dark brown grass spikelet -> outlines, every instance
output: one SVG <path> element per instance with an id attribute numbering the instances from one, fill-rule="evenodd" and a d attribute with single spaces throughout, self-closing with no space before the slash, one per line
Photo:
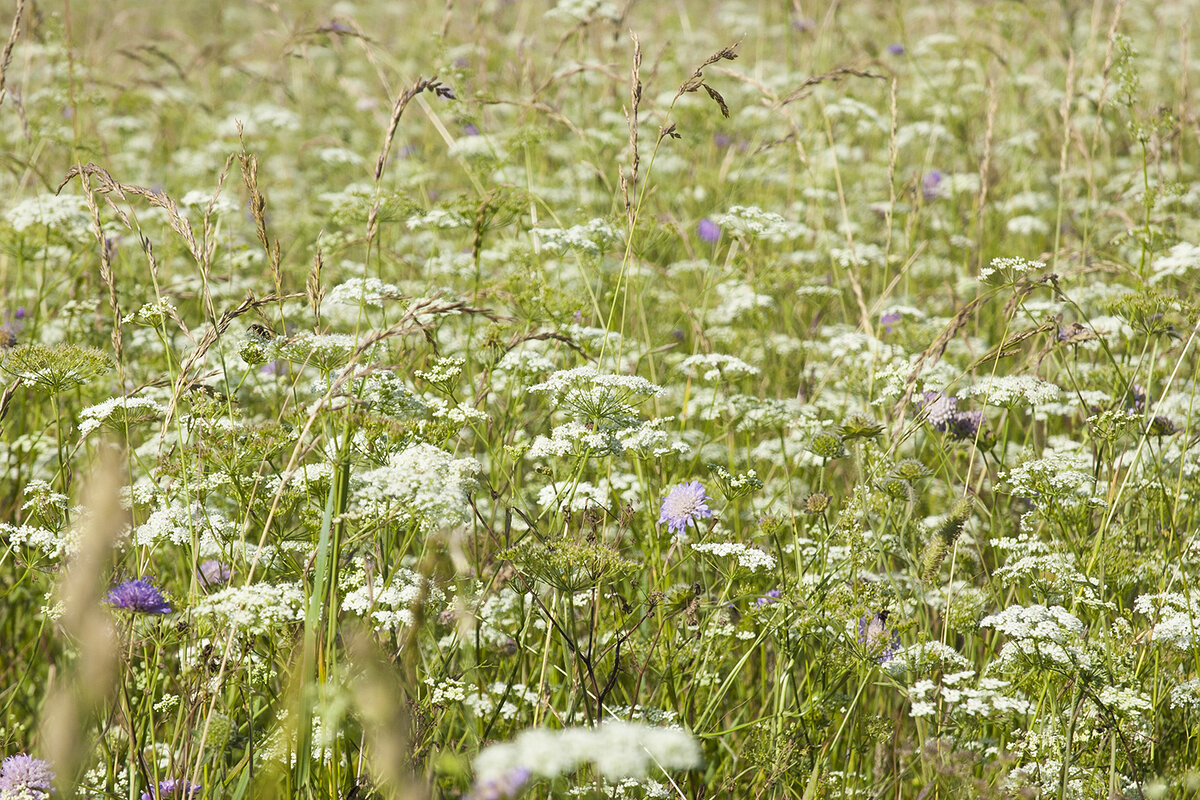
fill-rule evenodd
<path id="1" fill-rule="evenodd" d="M 452 100 L 457 99 L 452 89 L 444 85 L 435 76 L 430 78 L 420 78 L 396 98 L 382 148 L 377 159 L 374 175 L 375 185 L 379 185 L 402 114 L 413 98 L 426 91 L 431 91 L 438 97 Z M 378 217 L 381 200 L 377 191 L 376 198 L 368 214 L 366 242 L 369 247 L 378 232 Z"/>
<path id="2" fill-rule="evenodd" d="M 706 92 L 717 104 L 722 114 L 727 119 L 730 115 L 729 108 L 722 95 L 704 81 L 703 76 L 704 69 L 722 60 L 734 60 L 738 58 L 737 48 L 740 44 L 740 40 L 708 57 L 681 85 L 673 100 L 678 100 L 683 94 L 693 92 L 703 88 Z"/>
<path id="3" fill-rule="evenodd" d="M 635 208 L 633 196 L 637 182 L 640 165 L 640 157 L 638 143 L 638 116 L 643 87 L 640 78 L 642 55 L 640 41 L 636 34 L 630 33 L 634 46 L 633 65 L 631 71 L 630 94 L 630 105 L 625 114 L 628 125 L 631 154 L 631 164 L 629 172 L 619 167 L 619 185 L 628 222 L 631 232 L 634 226 Z"/>

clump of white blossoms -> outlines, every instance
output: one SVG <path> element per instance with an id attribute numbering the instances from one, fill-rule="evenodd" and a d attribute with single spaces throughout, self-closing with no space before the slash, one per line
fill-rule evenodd
<path id="1" fill-rule="evenodd" d="M 511 742 L 492 745 L 481 750 L 474 763 L 478 783 L 496 779 L 518 769 L 528 770 L 533 776 L 547 778 L 569 774 L 585 764 L 591 764 L 601 776 L 609 780 L 646 777 L 652 767 L 668 770 L 694 768 L 701 763 L 700 749 L 695 739 L 683 729 L 651 726 L 640 723 L 609 720 L 594 728 L 579 727 L 556 730 L 537 728 L 523 731 Z"/>
<path id="2" fill-rule="evenodd" d="M 759 369 L 734 356 L 716 353 L 692 355 L 686 358 L 680 363 L 679 368 L 687 377 L 696 378 L 708 382 L 716 382 L 722 380 L 733 380 L 745 377 L 760 375 Z"/>
<path id="3" fill-rule="evenodd" d="M 1013 282 L 1020 276 L 1033 271 L 1044 269 L 1046 264 L 1040 261 L 1031 261 L 1018 257 L 996 258 L 991 261 L 989 266 L 979 269 L 979 281 L 986 281 L 996 276 L 997 281 L 1002 278 L 1009 282 Z"/>
<path id="4" fill-rule="evenodd" d="M 1061 606 L 1048 607 L 1041 605 L 1024 606 L 1014 605 L 981 620 L 978 626 L 993 628 L 1008 638 L 996 659 L 991 662 L 989 669 L 1003 670 L 1013 667 L 1039 666 L 1044 668 L 1064 670 L 1085 669 L 1091 666 L 1092 658 L 1085 648 L 1083 637 L 1086 631 L 1084 623 Z"/>
<path id="5" fill-rule="evenodd" d="M 382 308 L 385 300 L 397 299 L 402 296 L 401 290 L 396 286 L 374 277 L 355 277 L 347 280 L 330 289 L 324 299 L 324 303 L 332 305 L 357 306 L 361 305 Z"/>
<path id="6" fill-rule="evenodd" d="M 573 226 L 567 229 L 555 228 L 538 228 L 533 231 L 539 238 L 543 249 L 548 252 L 560 255 L 570 250 L 576 250 L 592 256 L 599 256 L 620 240 L 620 234 L 604 219 L 594 219 L 585 224 Z"/>
<path id="7" fill-rule="evenodd" d="M 997 488 L 1014 496 L 1035 500 L 1036 508 L 1022 516 L 1021 528 L 1029 531 L 1029 523 L 1036 517 L 1044 517 L 1054 512 L 1077 512 L 1092 508 L 1102 508 L 1108 504 L 1089 469 L 1090 456 L 1085 452 L 1069 453 L 1046 451 L 1043 458 L 1026 460 L 1009 470 L 1000 473 Z"/>
<path id="8" fill-rule="evenodd" d="M 982 379 L 973 386 L 959 389 L 957 394 L 961 397 L 982 396 L 987 405 L 1011 408 L 1021 404 L 1035 407 L 1055 402 L 1060 398 L 1062 391 L 1058 386 L 1032 376 L 1013 376 L 991 376 Z"/>
<path id="9" fill-rule="evenodd" d="M 714 216 L 712 220 L 731 236 L 741 237 L 774 243 L 781 243 L 809 235 L 811 231 L 803 224 L 789 221 L 777 213 L 764 211 L 760 207 L 735 205 L 730 207 L 726 213 Z"/>
<path id="10" fill-rule="evenodd" d="M 947 714 L 984 719 L 1019 714 L 1029 714 L 1033 708 L 1024 694 L 1005 692 L 1010 682 L 999 679 L 978 677 L 975 671 L 969 669 L 943 675 L 939 684 L 929 680 L 921 680 L 908 689 L 908 693 L 911 704 L 910 713 L 912 717 L 934 716 L 939 710 Z"/>
<path id="11" fill-rule="evenodd" d="M 553 406 L 569 415 L 573 419 L 552 428 L 550 436 L 539 435 L 526 454 L 531 458 L 577 455 L 598 456 L 618 455 L 629 449 L 654 457 L 687 451 L 688 447 L 670 441 L 670 437 L 656 426 L 663 420 L 642 421 L 635 406 L 664 391 L 660 387 L 641 377 L 598 372 L 593 366 L 587 366 L 553 372 L 544 382 L 528 387 L 527 392 L 546 394 Z"/>
<path id="12" fill-rule="evenodd" d="M 377 631 L 389 631 L 395 633 L 412 625 L 416 620 L 414 613 L 424 604 L 426 615 L 436 615 L 445 605 L 445 595 L 424 577 L 409 569 L 399 567 L 386 581 L 369 578 L 364 571 L 351 572 L 343 581 L 343 586 L 348 589 L 342 602 L 342 608 L 360 617 L 369 617 Z"/>
<path id="13" fill-rule="evenodd" d="M 1141 595 L 1135 600 L 1134 611 L 1151 618 L 1153 625 L 1150 636 L 1151 641 L 1161 645 L 1168 645 L 1185 652 L 1191 652 L 1197 639 L 1197 631 L 1200 624 L 1200 600 L 1190 599 L 1182 594 L 1173 592 L 1158 593 Z"/>
<path id="14" fill-rule="evenodd" d="M 120 396 L 115 397 L 84 409 L 80 412 L 79 430 L 81 438 L 85 438 L 100 427 L 107 425 L 119 430 L 128 425 L 160 418 L 165 415 L 166 409 L 156 402 L 148 398 Z"/>
<path id="15" fill-rule="evenodd" d="M 357 475 L 353 481 L 352 513 L 376 520 L 390 519 L 402 524 L 414 524 L 420 532 L 427 534 L 446 526 L 463 525 L 471 518 L 467 495 L 476 488 L 476 476 L 481 470 L 480 463 L 473 458 L 455 459 L 447 452 L 427 443 L 417 443 L 389 456 L 387 465 Z"/>
<path id="16" fill-rule="evenodd" d="M 177 313 L 175 305 L 167 297 L 162 297 L 154 302 L 144 304 L 136 311 L 126 315 L 121 318 L 122 325 L 131 323 L 151 327 L 160 327 L 166 319 L 176 318 Z"/>
<path id="17" fill-rule="evenodd" d="M 578 417 L 587 421 L 625 423 L 631 418 L 636 419 L 637 415 L 634 405 L 663 392 L 660 387 L 639 376 L 600 373 L 592 366 L 586 365 L 574 369 L 558 371 L 549 376 L 547 380 L 528 388 L 530 393 L 545 393 L 554 405 L 564 407 Z"/>
<path id="18" fill-rule="evenodd" d="M 272 341 L 274 353 L 278 358 L 302 365 L 312 365 L 325 374 L 345 365 L 358 346 L 355 337 L 345 334 L 316 334 L 305 332 L 286 339 L 278 338 Z"/>
<path id="19" fill-rule="evenodd" d="M 722 558 L 733 558 L 738 566 L 753 572 L 760 570 L 770 571 L 776 567 L 776 561 L 774 557 L 762 550 L 739 543 L 713 543 L 693 544 L 692 548 L 698 552 L 710 554 Z"/>
<path id="20" fill-rule="evenodd" d="M 215 628 L 222 630 L 233 629 L 238 636 L 264 635 L 275 632 L 290 624 L 302 622 L 304 618 L 304 593 L 297 584 L 284 584 L 256 583 L 243 586 L 230 587 L 209 595 L 196 604 L 192 609 L 193 616 L 210 619 Z"/>

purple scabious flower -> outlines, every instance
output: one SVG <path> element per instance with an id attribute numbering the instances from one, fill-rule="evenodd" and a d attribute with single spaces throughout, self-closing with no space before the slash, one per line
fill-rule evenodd
<path id="1" fill-rule="evenodd" d="M 899 311 L 891 311 L 880 316 L 880 322 L 884 327 L 886 333 L 892 333 L 896 325 L 902 320 L 903 314 Z"/>
<path id="2" fill-rule="evenodd" d="M 193 798 L 201 792 L 202 786 L 198 784 L 194 784 L 182 779 L 168 779 L 159 782 L 157 788 L 142 793 L 140 800 L 165 800 L 169 798 Z"/>
<path id="3" fill-rule="evenodd" d="M 671 489 L 663 500 L 658 524 L 666 523 L 670 532 L 678 535 L 684 533 L 689 523 L 698 526 L 699 518 L 712 518 L 713 511 L 706 505 L 706 501 L 711 500 L 700 482 L 694 480 L 689 483 L 680 484 Z"/>
<path id="4" fill-rule="evenodd" d="M 761 608 L 768 605 L 774 604 L 781 596 L 781 591 L 778 589 L 773 589 L 768 591 L 763 595 L 756 599 L 754 605 L 755 608 Z"/>
<path id="5" fill-rule="evenodd" d="M 106 600 L 113 607 L 139 613 L 158 614 L 170 614 L 173 610 L 158 589 L 148 580 L 143 578 L 123 582 L 109 591 Z"/>
<path id="6" fill-rule="evenodd" d="M 219 561 L 210 559 L 203 562 L 197 567 L 197 576 L 201 583 L 210 588 L 221 586 L 229 582 L 233 572 L 229 565 Z"/>
<path id="7" fill-rule="evenodd" d="M 708 243 L 714 244 L 718 242 L 721 236 L 721 227 L 708 218 L 703 218 L 698 224 L 698 235 L 701 240 Z"/>
<path id="8" fill-rule="evenodd" d="M 905 54 L 906 51 L 904 46 L 899 43 L 891 43 L 886 47 L 887 52 L 892 55 L 897 56 Z"/>
<path id="9" fill-rule="evenodd" d="M 936 430 L 944 432 L 950 420 L 957 411 L 957 397 L 934 391 L 926 391 L 918 404 L 919 408 L 926 413 L 927 420 Z"/>
<path id="10" fill-rule="evenodd" d="M 945 430 L 957 439 L 973 439 L 977 435 L 983 420 L 983 412 L 979 411 L 955 412 L 946 423 Z"/>
<path id="11" fill-rule="evenodd" d="M 943 177 L 942 173 L 936 170 L 933 170 L 923 176 L 921 184 L 922 197 L 927 202 L 932 202 L 941 196 L 940 187 Z"/>
<path id="12" fill-rule="evenodd" d="M 889 614 L 885 609 L 874 614 L 861 617 L 858 621 L 858 640 L 866 649 L 876 662 L 882 664 L 893 659 L 900 648 L 900 642 L 898 634 L 893 630 L 889 630 L 886 625 Z"/>
<path id="13" fill-rule="evenodd" d="M 468 800 L 504 800 L 515 797 L 530 778 L 532 774 L 530 770 L 524 767 L 516 767 L 499 776 L 477 783 L 468 797 Z"/>
<path id="14" fill-rule="evenodd" d="M 24 790 L 36 800 L 48 797 L 53 790 L 53 783 L 55 775 L 47 761 L 33 757 L 27 754 L 19 754 L 6 758 L 0 766 L 0 794 L 11 792 L 16 794 Z"/>

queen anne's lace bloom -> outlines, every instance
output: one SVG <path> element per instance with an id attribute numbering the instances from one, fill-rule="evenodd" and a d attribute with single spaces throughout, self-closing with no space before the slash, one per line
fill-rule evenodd
<path id="1" fill-rule="evenodd" d="M 751 547 L 738 543 L 707 543 L 691 545 L 693 549 L 699 552 L 706 553 L 720 557 L 733 557 L 739 566 L 752 572 L 760 570 L 771 570 L 775 568 L 777 562 L 773 556 L 757 548 Z"/>
<path id="2" fill-rule="evenodd" d="M 364 473 L 355 479 L 353 510 L 367 516 L 415 524 L 421 532 L 428 533 L 441 527 L 465 524 L 469 519 L 468 495 L 476 486 L 475 477 L 482 468 L 474 458 L 455 459 L 448 453 L 428 443 L 416 443 L 389 457 L 387 465 Z"/>
<path id="3" fill-rule="evenodd" d="M 640 778 L 648 775 L 652 765 L 664 769 L 688 769 L 700 764 L 700 751 L 693 737 L 682 729 L 657 727 L 611 719 L 595 728 L 569 728 L 557 731 L 540 728 L 524 730 L 513 741 L 489 746 L 480 752 L 475 761 L 477 786 L 505 775 L 517 768 L 527 769 L 535 776 L 550 778 L 570 773 L 584 764 L 592 763 L 599 774 L 610 780 L 628 777 Z"/>

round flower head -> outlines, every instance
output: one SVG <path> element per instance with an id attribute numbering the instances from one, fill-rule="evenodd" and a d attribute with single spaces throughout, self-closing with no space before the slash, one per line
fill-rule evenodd
<path id="1" fill-rule="evenodd" d="M 55 775 L 47 761 L 24 754 L 7 757 L 0 766 L 0 795 L 11 793 L 17 796 L 22 792 L 39 800 L 49 796 Z"/>
<path id="2" fill-rule="evenodd" d="M 165 800 L 169 798 L 193 798 L 199 795 L 202 789 L 201 785 L 191 783 L 182 779 L 168 779 L 159 782 L 156 790 L 150 790 L 142 793 L 141 800 Z"/>
<path id="3" fill-rule="evenodd" d="M 721 234 L 721 230 L 720 226 L 708 218 L 704 218 L 698 224 L 697 230 L 699 238 L 706 243 L 716 243 L 720 240 Z"/>
<path id="4" fill-rule="evenodd" d="M 689 522 L 697 526 L 699 518 L 712 518 L 713 511 L 706 505 L 706 501 L 713 499 L 706 494 L 699 481 L 676 485 L 664 498 L 658 524 L 666 523 L 670 532 L 683 535 Z"/>
<path id="5" fill-rule="evenodd" d="M 204 587 L 213 588 L 218 587 L 228 583 L 232 575 L 232 571 L 229 565 L 219 561 L 210 559 L 199 564 L 197 570 L 197 576 Z"/>
<path id="6" fill-rule="evenodd" d="M 149 581 L 143 578 L 122 582 L 109 591 L 105 601 L 116 608 L 137 612 L 153 614 L 164 614 L 171 613 L 173 609 L 154 585 Z"/>

